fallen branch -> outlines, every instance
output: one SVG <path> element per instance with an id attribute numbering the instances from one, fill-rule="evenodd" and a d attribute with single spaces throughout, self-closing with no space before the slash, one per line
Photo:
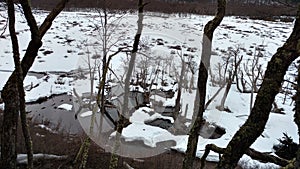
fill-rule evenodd
<path id="1" fill-rule="evenodd" d="M 60 156 L 49 154 L 33 154 L 33 161 L 44 160 L 65 160 L 69 157 L 67 156 Z M 27 164 L 28 162 L 27 158 L 27 154 L 19 154 L 17 157 L 17 163 L 20 164 Z"/>
<path id="2" fill-rule="evenodd" d="M 225 87 L 226 83 L 223 83 L 222 85 L 218 90 L 212 97 L 213 98 L 209 99 L 205 105 L 204 109 L 206 110 L 209 105 L 216 97 L 224 87 Z"/>
<path id="3" fill-rule="evenodd" d="M 268 154 L 270 153 L 265 153 L 259 152 L 253 149 L 249 148 L 246 152 L 246 155 L 250 156 L 252 159 L 257 160 L 263 162 L 268 162 L 276 164 L 282 167 L 284 167 L 288 165 L 289 163 L 289 161 L 275 156 L 273 155 Z M 213 144 L 209 144 L 205 146 L 205 151 L 201 159 L 201 169 L 203 169 L 205 166 L 205 161 L 208 155 L 211 150 L 215 152 L 220 154 L 224 154 L 226 149 L 224 148 L 217 147 L 217 146 Z"/>
<path id="4" fill-rule="evenodd" d="M 264 162 L 268 162 L 276 164 L 283 167 L 289 164 L 289 161 L 278 157 L 273 155 L 268 154 L 270 153 L 265 153 L 259 152 L 253 149 L 249 148 L 246 152 L 246 154 L 250 156 L 252 158 L 256 160 L 258 160 Z"/>
<path id="5" fill-rule="evenodd" d="M 134 169 L 134 168 L 130 166 L 127 162 L 124 161 L 123 164 L 124 167 L 128 169 Z"/>

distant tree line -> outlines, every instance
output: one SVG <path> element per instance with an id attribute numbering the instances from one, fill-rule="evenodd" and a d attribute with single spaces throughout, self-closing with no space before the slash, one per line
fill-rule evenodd
<path id="1" fill-rule="evenodd" d="M 286 4 L 300 3 L 300 0 L 228 0 L 227 4 L 227 8 L 226 15 L 249 16 L 270 16 L 291 15 L 296 16 L 296 9 Z M 216 0 L 156 0 L 149 0 L 150 3 L 145 7 L 145 11 L 151 11 L 167 13 L 189 13 L 207 15 L 214 15 L 217 2 Z M 66 10 L 76 10 L 79 8 L 104 8 L 102 1 L 96 0 L 87 0 L 83 1 L 77 0 L 73 0 L 67 5 Z M 128 0 L 111 0 L 108 2 L 111 10 L 127 10 L 134 11 L 136 8 L 136 1 Z M 34 8 L 47 9 L 52 9 L 57 1 L 58 0 L 47 1 L 49 0 L 31 0 L 32 5 Z"/>

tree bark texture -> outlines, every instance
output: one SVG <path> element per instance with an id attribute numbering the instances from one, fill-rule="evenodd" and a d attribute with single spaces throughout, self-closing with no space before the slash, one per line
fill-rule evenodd
<path id="1" fill-rule="evenodd" d="M 17 80 L 17 84 L 19 100 L 19 110 L 21 117 L 21 124 L 27 152 L 27 162 L 28 160 L 27 167 L 28 169 L 32 169 L 33 167 L 33 157 L 32 142 L 28 125 L 27 124 L 26 112 L 25 103 L 25 93 L 23 85 L 23 79 L 22 66 L 21 68 L 19 49 L 18 40 L 15 29 L 15 15 L 14 4 L 12 0 L 8 0 L 7 3 L 8 8 L 9 24 L 9 30 L 11 38 L 13 51 L 13 55 L 15 66 L 16 76 Z"/>
<path id="2" fill-rule="evenodd" d="M 297 84 L 296 102 L 296 106 L 294 118 L 295 118 L 294 120 L 298 128 L 298 134 L 300 137 L 300 65 L 298 65 L 298 69 Z M 298 149 L 296 155 L 295 169 L 296 168 L 300 168 L 300 146 L 298 143 Z M 299 136 L 299 140 L 300 142 L 300 138 Z"/>
<path id="3" fill-rule="evenodd" d="M 207 86 L 208 71 L 210 62 L 211 52 L 211 47 L 213 36 L 214 31 L 219 25 L 225 16 L 226 0 L 218 0 L 218 4 L 217 13 L 214 18 L 214 19 L 210 21 L 205 25 L 204 32 L 202 48 L 202 52 L 200 66 L 198 74 L 197 91 L 197 95 L 196 95 L 193 119 L 194 123 L 192 123 L 192 127 L 189 133 L 188 143 L 185 157 L 183 163 L 183 169 L 193 169 L 193 163 L 196 153 L 197 145 L 198 141 L 199 133 L 203 119 L 203 114 L 205 110 L 206 84 Z"/>
<path id="4" fill-rule="evenodd" d="M 218 165 L 218 168 L 227 169 L 234 169 L 242 155 L 246 153 L 246 151 L 255 141 L 263 132 L 271 110 L 275 97 L 281 89 L 281 84 L 283 80 L 285 74 L 289 66 L 300 54 L 300 13 L 299 9 L 298 12 L 295 23 L 292 33 L 283 46 L 278 49 L 269 62 L 267 68 L 263 82 L 257 94 L 255 102 L 251 112 L 247 120 L 243 126 L 236 132 L 232 139 L 227 146 L 225 152 L 222 157 Z"/>
<path id="5" fill-rule="evenodd" d="M 9 78 L 4 87 L 2 92 L 2 96 L 5 106 L 3 118 L 1 137 L 1 162 L 0 168 L 7 169 L 16 168 L 16 160 L 17 154 L 16 150 L 17 136 L 17 128 L 20 106 L 20 101 L 23 106 L 25 105 L 25 101 L 20 100 L 18 86 L 18 77 L 19 79 L 18 72 L 23 74 L 22 79 L 25 78 L 37 55 L 38 51 L 42 44 L 41 40 L 43 36 L 51 26 L 52 22 L 56 17 L 64 8 L 68 0 L 61 0 L 58 4 L 50 13 L 46 18 L 40 27 L 38 27 L 35 19 L 32 13 L 30 5 L 28 0 L 20 0 L 21 5 L 26 19 L 31 32 L 31 41 L 30 41 L 20 66 L 22 69 L 18 71 L 16 68 Z M 23 81 L 19 83 L 23 84 Z M 17 44 L 17 38 L 16 41 Z"/>

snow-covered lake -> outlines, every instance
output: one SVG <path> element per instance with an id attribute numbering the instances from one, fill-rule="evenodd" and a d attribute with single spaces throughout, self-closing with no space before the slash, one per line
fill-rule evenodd
<path id="1" fill-rule="evenodd" d="M 45 36 L 42 47 L 34 64 L 30 70 L 36 72 L 49 72 L 46 76 L 39 78 L 30 75 L 26 77 L 24 84 L 26 91 L 26 101 L 31 102 L 40 98 L 62 93 L 71 94 L 74 87 L 80 95 L 90 91 L 90 79 L 78 79 L 71 77 L 62 77 L 54 72 L 71 72 L 79 68 L 83 70 L 87 69 L 88 58 L 101 54 L 101 37 L 96 28 L 100 21 L 98 12 L 62 12 L 54 22 L 51 28 Z M 222 22 L 215 32 L 214 37 L 211 62 L 213 72 L 217 72 L 218 63 L 223 63 L 222 57 L 226 57 L 230 49 L 240 49 L 239 56 L 243 56 L 243 64 L 248 65 L 256 53 L 260 51 L 264 56 L 258 59 L 264 71 L 267 63 L 276 51 L 284 42 L 292 31 L 293 22 L 274 22 L 258 20 L 252 20 L 247 18 L 228 16 Z M 166 64 L 172 52 L 171 46 L 179 45 L 186 56 L 193 56 L 193 60 L 198 64 L 201 53 L 201 44 L 204 25 L 210 20 L 212 16 L 189 15 L 188 17 L 180 17 L 175 14 L 170 15 L 162 14 L 146 13 L 143 21 L 144 27 L 141 42 L 151 49 L 143 52 L 157 60 L 145 60 L 150 65 L 149 69 Z M 201 157 L 204 152 L 205 145 L 212 143 L 220 147 L 226 147 L 231 138 L 248 117 L 250 108 L 250 94 L 239 93 L 234 83 L 226 101 L 226 105 L 233 113 L 221 112 L 215 108 L 220 102 L 224 88 L 204 113 L 205 119 L 226 129 L 226 133 L 219 139 L 207 139 L 200 137 L 197 149 L 197 156 Z M 125 141 L 142 141 L 146 146 L 155 148 L 158 143 L 165 141 L 174 141 L 177 145 L 170 147 L 162 147 L 159 153 L 171 148 L 185 153 L 188 135 L 174 135 L 167 130 L 145 124 L 145 121 L 157 118 L 171 118 L 157 113 L 150 115 L 151 109 L 140 108 L 134 112 L 130 118 L 131 124 L 123 130 L 122 136 Z M 298 139 L 297 128 L 293 121 L 293 104 L 289 94 L 286 98 L 285 93 L 281 93 L 275 98 L 279 108 L 283 108 L 285 114 L 271 114 L 263 135 L 258 138 L 251 148 L 264 152 L 273 152 L 272 148 L 286 132 L 296 143 Z M 110 22 L 114 22 L 115 29 L 112 33 L 112 47 L 110 53 L 115 51 L 124 44 L 132 45 L 137 26 L 137 14 L 115 14 Z M 0 92 L 14 67 L 11 46 L 8 30 L 6 30 L 0 40 Z M 30 33 L 24 17 L 18 12 L 16 27 L 22 56 L 30 39 Z M 195 94 L 195 90 L 191 91 L 183 90 L 181 102 L 182 108 L 182 115 L 187 111 L 186 117 L 191 119 Z M 111 68 L 121 80 L 126 66 L 126 53 L 122 52 L 112 58 Z M 245 161 L 250 165 L 264 168 L 277 167 L 272 164 L 263 164 L 244 156 L 240 161 L 245 165 Z M 153 99 L 161 101 L 164 106 L 175 104 L 175 97 L 170 99 L 157 96 Z M 35 15 L 39 24 L 43 21 L 48 12 L 44 11 L 35 11 Z M 220 88 L 212 86 L 209 82 L 207 97 L 208 100 Z M 175 67 L 168 72 L 180 72 L 179 59 L 174 56 L 173 60 Z M 297 71 L 291 66 L 285 78 L 293 81 L 293 74 Z M 77 107 L 61 103 L 58 108 L 70 111 Z M 219 155 L 211 152 L 207 160 L 218 161 Z M 0 18 L 0 29 L 5 26 L 6 18 Z M 176 80 L 165 76 L 165 80 L 169 85 Z M 176 96 L 177 88 L 176 84 L 165 87 L 174 90 Z M 87 118 L 91 116 L 90 112 L 86 112 L 78 118 Z M 6 12 L 1 9 L 0 16 L 6 16 Z M 99 81 L 99 77 L 97 75 L 94 80 L 95 84 Z M 163 43 L 158 46 L 158 40 Z M 158 89 L 163 86 L 156 85 Z M 143 60 L 138 60 L 140 64 Z M 187 49 L 194 49 L 193 51 Z"/>

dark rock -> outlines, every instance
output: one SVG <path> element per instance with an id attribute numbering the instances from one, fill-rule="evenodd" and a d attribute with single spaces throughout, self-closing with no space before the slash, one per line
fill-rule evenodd
<path id="1" fill-rule="evenodd" d="M 162 128 L 167 130 L 168 129 L 173 125 L 169 119 L 158 118 L 150 121 L 146 121 L 145 124 L 158 127 Z"/>

